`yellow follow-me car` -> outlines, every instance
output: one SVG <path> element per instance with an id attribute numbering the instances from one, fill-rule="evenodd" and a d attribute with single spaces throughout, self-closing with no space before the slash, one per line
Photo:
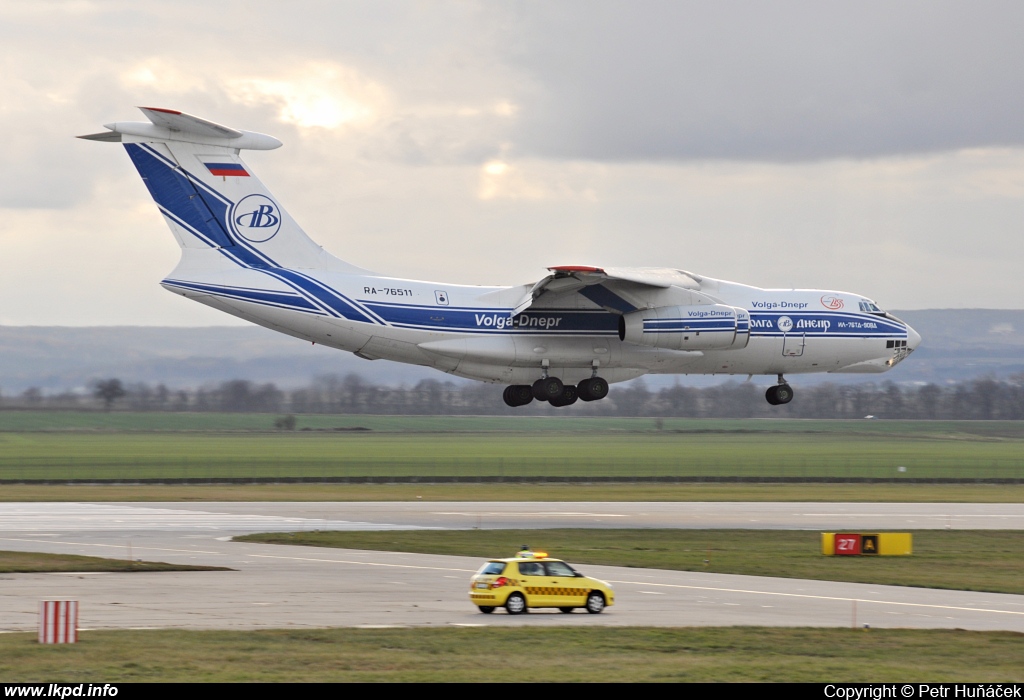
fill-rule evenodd
<path id="1" fill-rule="evenodd" d="M 546 553 L 524 551 L 512 558 L 491 560 L 485 563 L 471 579 L 469 597 L 482 613 L 491 613 L 498 607 L 504 607 L 508 613 L 514 615 L 527 612 L 529 608 L 555 608 L 569 614 L 576 608 L 582 608 L 595 615 L 614 603 L 614 588 L 606 582 L 584 576 L 563 561 L 549 558 Z"/>

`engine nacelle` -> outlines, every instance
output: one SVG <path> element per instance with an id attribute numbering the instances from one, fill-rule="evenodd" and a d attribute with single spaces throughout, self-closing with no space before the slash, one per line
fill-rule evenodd
<path id="1" fill-rule="evenodd" d="M 720 304 L 660 307 L 625 314 L 619 318 L 619 338 L 626 342 L 674 350 L 727 350 L 744 348 L 749 341 L 750 321 L 748 311 L 739 308 Z"/>

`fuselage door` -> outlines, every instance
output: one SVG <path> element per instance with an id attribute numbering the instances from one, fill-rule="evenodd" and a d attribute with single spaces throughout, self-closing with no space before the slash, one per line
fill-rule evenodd
<path id="1" fill-rule="evenodd" d="M 805 334 L 797 334 L 787 333 L 784 337 L 783 355 L 789 357 L 798 357 L 803 355 L 805 343 Z"/>

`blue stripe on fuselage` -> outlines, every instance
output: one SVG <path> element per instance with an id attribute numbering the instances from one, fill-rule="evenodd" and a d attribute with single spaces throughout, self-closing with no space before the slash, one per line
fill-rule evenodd
<path id="1" fill-rule="evenodd" d="M 904 325 L 874 316 L 870 316 L 851 313 L 821 312 L 816 313 L 776 311 L 772 312 L 751 312 L 750 327 L 751 334 L 755 336 L 779 336 L 787 334 L 793 334 L 836 337 L 907 337 L 907 330 Z M 779 320 L 787 316 L 793 325 L 787 330 L 779 329 Z"/>
<path id="2" fill-rule="evenodd" d="M 735 318 L 724 318 L 686 319 L 679 318 L 675 319 L 645 319 L 643 323 L 643 333 L 678 333 L 691 331 L 696 332 L 736 332 L 738 325 Z"/>
<path id="3" fill-rule="evenodd" d="M 618 332 L 618 315 L 597 311 L 561 310 L 528 311 L 511 318 L 509 309 L 455 309 L 447 307 L 404 305 L 400 306 L 363 300 L 364 304 L 393 326 L 455 332 L 488 332 L 590 334 L 613 334 Z"/>
<path id="4" fill-rule="evenodd" d="M 319 312 L 306 298 L 297 294 L 285 292 L 202 283 L 169 279 L 165 279 L 163 283 L 169 286 L 187 290 L 208 293 L 213 295 L 273 306 L 313 312 Z"/>

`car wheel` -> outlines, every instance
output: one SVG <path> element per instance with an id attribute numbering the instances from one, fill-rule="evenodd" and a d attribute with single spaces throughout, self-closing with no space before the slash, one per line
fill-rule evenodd
<path id="1" fill-rule="evenodd" d="M 558 609 L 563 613 L 564 613 L 568 614 L 573 612 L 574 608 L 572 607 L 562 607 Z"/>
<path id="2" fill-rule="evenodd" d="M 512 593 L 506 601 L 505 607 L 508 614 L 515 615 L 525 613 L 527 610 L 525 598 L 520 593 Z"/>
<path id="3" fill-rule="evenodd" d="M 604 609 L 606 604 L 604 596 L 599 592 L 594 591 L 588 595 L 585 607 L 588 613 L 595 614 L 601 613 Z"/>
<path id="4" fill-rule="evenodd" d="M 494 613 L 495 607 L 491 606 L 478 606 L 481 613 L 485 614 L 489 614 Z"/>

